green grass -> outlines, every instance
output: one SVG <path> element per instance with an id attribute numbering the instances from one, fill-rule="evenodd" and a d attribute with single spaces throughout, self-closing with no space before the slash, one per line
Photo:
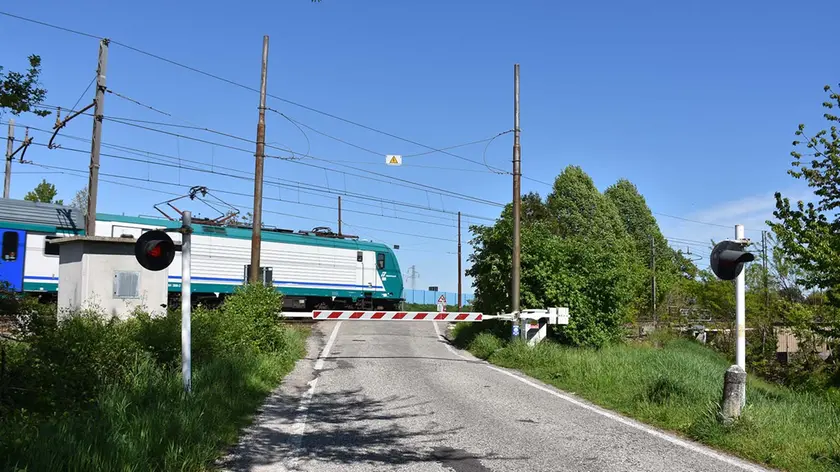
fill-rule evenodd
<path id="1" fill-rule="evenodd" d="M 227 448 L 236 442 L 240 429 L 249 423 L 257 408 L 304 354 L 308 328 L 285 325 L 277 316 L 281 300 L 274 290 L 252 285 L 241 290 L 216 310 L 197 309 L 193 313 L 193 363 L 192 394 L 183 393 L 180 369 L 180 313 L 174 312 L 158 319 L 139 313 L 127 321 L 110 320 L 95 314 L 79 315 L 60 322 L 48 322 L 36 331 L 21 334 L 23 341 L 7 345 L 7 374 L 0 390 L 0 470 L 25 471 L 208 471 Z"/>
<path id="2" fill-rule="evenodd" d="M 294 341 L 287 352 L 254 354 L 250 356 L 229 356 L 216 359 L 196 367 L 193 378 L 193 394 L 183 394 L 180 372 L 174 369 L 160 369 L 150 358 L 139 358 L 132 367 L 125 381 L 107 387 L 95 397 L 96 409 L 81 413 L 33 418 L 20 413 L 2 424 L 0 433 L 17 433 L 17 438 L 2 451 L 4 456 L 0 464 L 11 470 L 48 471 L 135 471 L 158 470 L 201 471 L 219 457 L 226 446 L 235 443 L 239 429 L 249 423 L 252 415 L 264 399 L 293 367 L 295 360 L 303 354 L 304 329 L 294 329 Z"/>
<path id="3" fill-rule="evenodd" d="M 614 345 L 599 350 L 575 349 L 547 342 L 530 348 L 519 342 L 500 347 L 485 339 L 489 334 L 476 334 L 477 328 L 455 328 L 455 344 L 465 345 L 479 357 L 486 357 L 494 364 L 515 369 L 600 405 L 661 428 L 671 430 L 719 449 L 777 468 L 793 471 L 840 471 L 840 404 L 833 403 L 828 395 L 795 391 L 749 377 L 747 388 L 747 405 L 740 420 L 730 427 L 722 426 L 715 418 L 722 391 L 723 373 L 730 364 L 721 355 L 693 341 L 682 339 L 665 340 L 660 347 L 640 344 Z"/>

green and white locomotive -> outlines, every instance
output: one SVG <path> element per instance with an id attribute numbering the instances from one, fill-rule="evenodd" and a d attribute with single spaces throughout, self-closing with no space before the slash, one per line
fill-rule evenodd
<path id="1" fill-rule="evenodd" d="M 328 231 L 297 231 L 263 228 L 260 261 L 263 280 L 284 294 L 284 308 L 293 310 L 348 309 L 397 310 L 403 298 L 403 282 L 398 262 L 393 251 L 387 245 L 334 234 Z M 15 290 L 55 296 L 58 288 L 58 247 L 48 241 L 61 236 L 84 234 L 84 221 L 81 212 L 70 207 L 3 198 L 0 202 L 0 240 L 2 244 L 2 258 L 0 262 L 0 281 L 7 281 Z M 247 227 L 194 223 L 192 242 L 192 291 L 194 300 L 219 300 L 244 282 L 250 260 L 251 229 Z M 177 228 L 180 222 L 159 218 L 97 214 L 96 236 L 137 238 L 146 231 L 157 228 Z M 168 269 L 170 296 L 180 295 L 180 251 Z M 176 243 L 180 242 L 178 233 L 171 233 Z"/>

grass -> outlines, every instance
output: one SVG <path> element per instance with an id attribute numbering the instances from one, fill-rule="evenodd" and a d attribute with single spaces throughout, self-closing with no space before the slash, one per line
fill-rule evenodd
<path id="1" fill-rule="evenodd" d="M 261 288 L 248 289 L 218 310 L 196 310 L 193 319 L 193 363 L 192 394 L 183 393 L 180 369 L 180 313 L 173 313 L 161 318 L 138 317 L 128 321 L 110 321 L 91 316 L 68 320 L 8 348 L 12 388 L 0 401 L 0 470 L 21 471 L 206 471 L 236 440 L 241 428 L 250 422 L 258 407 L 304 353 L 308 328 L 283 324 L 276 317 L 277 297 Z"/>
<path id="2" fill-rule="evenodd" d="M 716 414 L 722 391 L 723 373 L 730 364 L 724 357 L 693 341 L 677 338 L 663 341 L 660 347 L 639 343 L 610 346 L 599 350 L 577 349 L 544 342 L 532 348 L 518 342 L 502 346 L 502 340 L 490 341 L 490 333 L 477 333 L 478 328 L 458 325 L 453 333 L 455 343 L 500 366 L 518 369 L 528 375 L 606 407 L 642 421 L 680 434 L 747 459 L 789 471 L 840 471 L 840 406 L 824 394 L 792 391 L 752 377 L 748 378 L 746 407 L 740 420 L 728 428 L 717 422 Z"/>

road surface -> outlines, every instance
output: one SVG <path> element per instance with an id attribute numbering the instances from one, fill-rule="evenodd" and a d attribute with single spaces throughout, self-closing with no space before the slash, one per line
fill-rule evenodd
<path id="1" fill-rule="evenodd" d="M 344 322 L 317 323 L 310 338 L 308 357 L 299 363 L 277 392 L 270 397 L 252 427 L 243 434 L 240 443 L 224 461 L 222 469 L 232 471 L 434 471 L 466 472 L 565 471 L 702 471 L 729 472 L 764 469 L 621 417 L 515 372 L 494 367 L 450 346 L 439 334 L 446 325 L 429 322 Z"/>

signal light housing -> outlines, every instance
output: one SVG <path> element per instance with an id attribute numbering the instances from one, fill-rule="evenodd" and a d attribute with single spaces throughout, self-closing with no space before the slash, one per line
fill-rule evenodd
<path id="1" fill-rule="evenodd" d="M 734 241 L 722 241 L 715 246 L 710 257 L 710 263 L 712 270 L 717 277 L 723 280 L 733 280 L 742 272 L 744 263 L 753 261 L 755 257 L 752 253 L 745 251 L 745 243 Z"/>
<path id="2" fill-rule="evenodd" d="M 165 269 L 171 264 L 174 258 L 176 250 L 175 245 L 170 236 L 163 231 L 157 230 L 151 230 L 141 235 L 135 244 L 135 257 L 139 264 L 147 270 L 158 271 Z"/>

